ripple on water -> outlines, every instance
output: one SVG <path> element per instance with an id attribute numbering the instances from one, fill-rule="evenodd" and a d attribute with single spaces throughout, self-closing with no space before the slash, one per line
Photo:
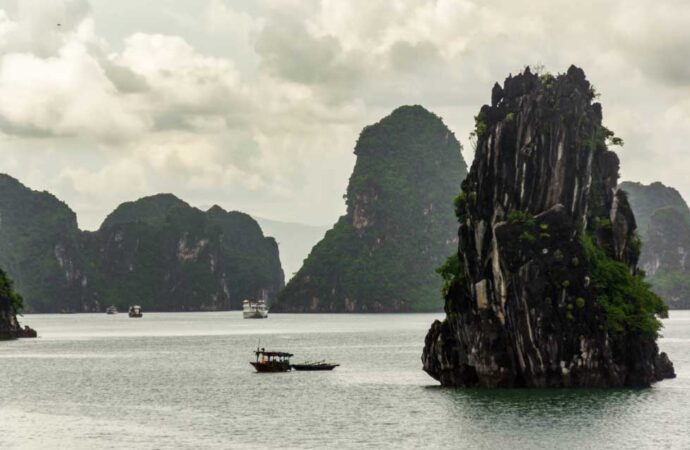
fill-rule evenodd
<path id="1" fill-rule="evenodd" d="M 130 321 L 123 317 L 110 322 L 100 315 L 56 316 L 27 316 L 26 320 L 41 332 L 42 339 L 0 345 L 0 376 L 7 382 L 0 384 L 0 448 L 210 448 L 582 448 L 688 448 L 690 397 L 690 332 L 676 321 L 687 319 L 673 311 L 660 345 L 674 360 L 679 377 L 646 390 L 443 390 L 422 372 L 420 358 L 425 332 L 437 315 L 308 316 L 274 315 L 267 321 L 243 321 L 238 313 L 146 315 L 142 321 Z M 333 359 L 343 365 L 331 373 L 254 374 L 248 363 L 257 344 L 257 333 L 266 348 L 286 349 L 296 354 L 296 359 Z"/>

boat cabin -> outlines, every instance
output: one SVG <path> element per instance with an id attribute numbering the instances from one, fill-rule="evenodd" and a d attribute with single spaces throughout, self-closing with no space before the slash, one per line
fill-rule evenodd
<path id="1" fill-rule="evenodd" d="M 255 350 L 256 362 L 249 363 L 259 372 L 286 372 L 291 370 L 290 358 L 295 355 L 285 352 L 267 351 L 263 348 Z"/>
<path id="2" fill-rule="evenodd" d="M 294 355 L 290 353 L 282 352 L 266 351 L 263 348 L 255 352 L 257 361 L 258 362 L 285 361 L 289 363 L 289 359 Z"/>

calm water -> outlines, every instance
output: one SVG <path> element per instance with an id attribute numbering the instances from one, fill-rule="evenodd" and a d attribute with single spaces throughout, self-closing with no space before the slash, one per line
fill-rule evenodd
<path id="1" fill-rule="evenodd" d="M 42 338 L 0 344 L 0 449 L 212 448 L 590 448 L 690 448 L 690 311 L 672 312 L 660 344 L 675 363 L 678 377 L 645 390 L 478 391 L 440 389 L 421 369 L 420 357 L 424 336 L 435 315 L 274 315 L 263 321 L 242 320 L 240 313 L 147 314 L 139 321 L 120 315 L 31 315 L 23 320 L 38 329 Z M 264 347 L 295 352 L 295 360 L 329 358 L 343 364 L 333 372 L 313 373 L 255 374 L 248 363 L 259 340 Z"/>

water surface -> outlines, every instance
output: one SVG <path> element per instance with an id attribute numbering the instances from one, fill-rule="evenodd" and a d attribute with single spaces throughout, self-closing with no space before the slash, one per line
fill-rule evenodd
<path id="1" fill-rule="evenodd" d="M 381 315 L 273 315 L 267 320 L 243 320 L 240 313 L 145 313 L 144 319 L 130 319 L 125 315 L 30 315 L 22 320 L 39 330 L 40 339 L 0 343 L 0 449 L 62 448 L 67 449 L 97 449 L 354 448 L 564 448 L 690 448 L 690 311 L 673 311 L 659 345 L 673 360 L 679 377 L 643 390 L 604 390 L 497 391 L 440 389 L 421 369 L 420 357 L 425 333 L 437 314 Z M 295 353 L 295 360 L 332 359 L 343 365 L 332 372 L 255 374 L 249 363 L 259 342 L 267 348 Z"/>

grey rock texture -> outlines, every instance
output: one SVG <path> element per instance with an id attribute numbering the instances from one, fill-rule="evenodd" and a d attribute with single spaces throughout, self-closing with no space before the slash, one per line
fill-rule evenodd
<path id="1" fill-rule="evenodd" d="M 594 387 L 645 386 L 673 374 L 672 365 L 665 354 L 659 354 L 655 339 L 656 313 L 663 313 L 663 304 L 643 286 L 637 272 L 639 249 L 635 219 L 624 193 L 617 190 L 619 159 L 604 143 L 613 135 L 601 125 L 602 111 L 582 70 L 572 66 L 565 75 L 539 77 L 528 70 L 494 87 L 491 105 L 484 105 L 476 119 L 477 147 L 474 161 L 455 206 L 460 223 L 458 256 L 445 268 L 446 320 L 434 322 L 427 336 L 422 359 L 425 371 L 448 387 Z M 611 311 L 625 301 L 618 291 L 639 294 L 639 305 L 654 305 L 637 311 L 650 327 L 646 332 L 632 330 L 631 322 L 620 323 Z M 615 272 L 617 281 L 608 287 L 600 278 Z"/>

